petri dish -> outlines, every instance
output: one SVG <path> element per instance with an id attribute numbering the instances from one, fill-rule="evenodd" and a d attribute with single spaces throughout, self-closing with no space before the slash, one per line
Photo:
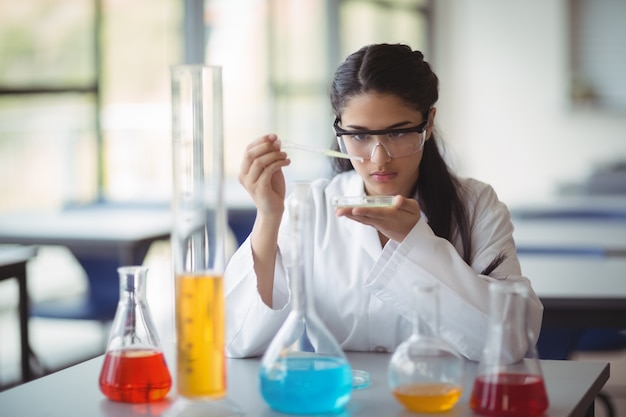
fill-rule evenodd
<path id="1" fill-rule="evenodd" d="M 369 386 L 370 382 L 370 375 L 367 371 L 361 370 L 352 370 L 352 385 L 353 389 L 361 389 Z"/>
<path id="2" fill-rule="evenodd" d="M 393 196 L 335 196 L 332 200 L 332 204 L 335 208 L 364 207 L 389 207 L 393 205 Z"/>

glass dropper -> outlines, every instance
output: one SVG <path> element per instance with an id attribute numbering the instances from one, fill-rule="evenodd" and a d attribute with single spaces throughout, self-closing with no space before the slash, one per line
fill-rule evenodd
<path id="1" fill-rule="evenodd" d="M 310 146 L 293 143 L 291 142 L 281 141 L 281 148 L 292 149 L 316 153 L 320 153 L 330 157 L 348 159 L 354 159 L 362 162 L 365 160 L 361 157 L 329 149 L 314 148 Z"/>

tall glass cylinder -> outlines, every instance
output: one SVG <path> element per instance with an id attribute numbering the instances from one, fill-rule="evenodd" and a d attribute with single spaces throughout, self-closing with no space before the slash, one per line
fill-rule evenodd
<path id="1" fill-rule="evenodd" d="M 223 131 L 221 67 L 200 65 L 172 66 L 172 99 L 173 175 L 174 181 L 172 207 L 174 221 L 171 241 L 175 279 L 176 373 L 177 400 L 167 412 L 168 416 L 201 415 L 229 416 L 239 414 L 237 408 L 227 400 L 226 363 L 224 349 L 225 331 L 223 283 L 225 256 L 226 215 L 223 197 Z"/>

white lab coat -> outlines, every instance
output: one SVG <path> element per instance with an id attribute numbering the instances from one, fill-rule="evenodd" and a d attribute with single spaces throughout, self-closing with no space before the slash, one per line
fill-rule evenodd
<path id="1" fill-rule="evenodd" d="M 460 180 L 466 190 L 473 249 L 471 266 L 466 264 L 460 255 L 460 238 L 454 245 L 432 233 L 424 214 L 402 242 L 390 241 L 382 248 L 376 229 L 334 214 L 331 202 L 333 196 L 364 195 L 363 182 L 356 172 L 350 171 L 328 179 L 315 180 L 312 184 L 314 227 L 314 261 L 312 289 L 317 313 L 344 350 L 391 352 L 411 334 L 414 304 L 411 288 L 417 282 L 436 281 L 440 282 L 440 333 L 459 353 L 472 360 L 478 360 L 486 339 L 489 308 L 488 283 L 496 279 L 522 280 L 529 284 L 527 278 L 522 277 L 512 234 L 513 228 L 508 210 L 490 186 L 471 179 Z M 262 355 L 291 310 L 288 279 L 283 257 L 290 248 L 286 215 L 279 233 L 279 251 L 276 261 L 272 309 L 265 305 L 258 294 L 249 237 L 232 257 L 225 272 L 226 318 L 226 354 L 232 358 Z M 529 307 L 529 322 L 536 340 L 541 326 L 543 307 L 531 288 Z M 502 250 L 507 258 L 489 277 L 479 274 Z M 517 343 L 510 355 L 519 358 L 524 354 L 526 348 Z"/>

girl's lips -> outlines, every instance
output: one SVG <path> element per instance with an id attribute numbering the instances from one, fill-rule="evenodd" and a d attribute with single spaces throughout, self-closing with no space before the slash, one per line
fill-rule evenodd
<path id="1" fill-rule="evenodd" d="M 381 182 L 382 183 L 391 181 L 395 178 L 397 174 L 393 172 L 375 172 L 369 175 L 377 182 Z"/>

